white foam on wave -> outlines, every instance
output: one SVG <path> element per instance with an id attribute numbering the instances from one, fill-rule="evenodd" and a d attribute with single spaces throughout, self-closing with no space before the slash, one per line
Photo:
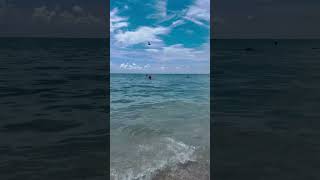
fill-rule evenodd
<path id="1" fill-rule="evenodd" d="M 123 173 L 119 172 L 111 167 L 111 180 L 150 180 L 154 174 L 159 170 L 163 169 L 167 167 L 173 167 L 180 163 L 185 163 L 189 161 L 195 161 L 193 156 L 196 149 L 194 146 L 187 145 L 182 142 L 169 137 L 166 137 L 157 142 L 155 142 L 152 144 L 142 144 L 138 145 L 138 152 L 140 156 L 141 154 L 141 159 L 136 161 L 142 161 L 139 163 L 140 167 L 133 167 L 128 169 Z M 154 154 L 154 157 L 150 158 L 146 158 L 144 155 L 149 153 Z M 139 169 L 138 171 L 135 169 Z"/>

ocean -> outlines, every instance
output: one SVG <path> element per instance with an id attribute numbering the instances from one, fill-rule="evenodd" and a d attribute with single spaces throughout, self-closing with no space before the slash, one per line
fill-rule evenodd
<path id="1" fill-rule="evenodd" d="M 110 81 L 110 152 L 110 168 L 112 180 L 155 179 L 209 179 L 210 160 L 210 75 L 176 74 L 152 74 L 152 80 L 147 79 L 144 74 L 111 74 Z"/>
<path id="2" fill-rule="evenodd" d="M 108 51 L 105 40 L 89 39 L 64 39 L 0 38 L 0 179 L 45 179 L 49 180 L 64 179 L 105 179 L 108 174 L 107 137 L 109 120 L 108 103 L 110 101 L 110 118 L 111 133 L 110 162 L 112 179 L 209 179 L 210 156 L 209 140 L 213 142 L 213 154 L 211 154 L 213 176 L 216 180 L 253 179 L 288 179 L 292 180 L 309 179 L 319 179 L 320 155 L 319 133 L 320 103 L 320 40 L 278 40 L 278 46 L 274 45 L 274 40 L 217 40 L 211 42 L 211 78 L 207 75 L 153 75 L 153 80 L 145 80 L 145 75 L 131 74 L 110 74 L 110 100 L 108 98 L 109 89 L 107 67 Z M 209 112 L 212 114 L 210 127 Z"/>
<path id="3" fill-rule="evenodd" d="M 276 46 L 273 40 L 247 40 L 215 40 L 211 42 L 212 49 L 211 54 L 211 72 L 213 76 L 210 83 L 213 88 L 211 99 L 212 127 L 211 131 L 213 146 L 212 162 L 212 172 L 215 180 L 249 180 L 263 179 L 284 180 L 319 179 L 320 155 L 320 136 L 319 132 L 320 126 L 320 40 L 289 40 L 279 39 Z"/>
<path id="4" fill-rule="evenodd" d="M 109 117 L 108 110 L 108 79 L 107 68 L 108 50 L 106 45 L 108 41 L 101 39 L 68 39 L 46 38 L 0 38 L 0 179 L 54 180 L 105 179 L 108 173 L 107 165 L 108 159 L 107 137 Z"/>

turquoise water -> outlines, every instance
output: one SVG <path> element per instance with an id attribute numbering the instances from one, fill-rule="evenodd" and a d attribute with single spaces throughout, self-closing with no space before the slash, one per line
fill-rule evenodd
<path id="1" fill-rule="evenodd" d="M 111 179 L 151 179 L 160 170 L 177 167 L 177 165 L 195 161 L 202 164 L 206 164 L 204 173 L 209 173 L 209 143 L 210 139 L 209 96 L 210 87 L 209 80 L 209 75 L 152 75 L 152 80 L 147 79 L 145 75 L 141 74 L 111 74 L 111 117 L 110 121 L 111 127 L 111 145 L 110 149 L 111 153 Z"/>

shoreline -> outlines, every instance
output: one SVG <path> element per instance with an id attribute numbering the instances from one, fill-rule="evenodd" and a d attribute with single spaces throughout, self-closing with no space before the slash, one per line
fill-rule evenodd
<path id="1" fill-rule="evenodd" d="M 210 179 L 209 170 L 209 164 L 205 163 L 201 163 L 198 161 L 189 161 L 185 163 L 180 163 L 178 164 L 174 167 L 167 167 L 161 170 L 159 170 L 155 173 L 151 179 L 152 180 L 196 180 L 194 179 L 201 180 L 206 180 Z"/>

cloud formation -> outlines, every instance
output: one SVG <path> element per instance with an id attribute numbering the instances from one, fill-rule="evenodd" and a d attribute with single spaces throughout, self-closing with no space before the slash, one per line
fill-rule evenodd
<path id="1" fill-rule="evenodd" d="M 210 22 L 210 0 L 196 0 L 195 3 L 188 8 L 186 14 L 184 18 L 190 21 L 199 25 L 209 27 L 208 23 Z"/>
<path id="2" fill-rule="evenodd" d="M 191 26 L 194 22 L 200 29 L 207 29 L 210 19 L 209 4 L 209 0 L 196 0 L 190 5 L 179 10 L 168 10 L 167 0 L 160 0 L 154 6 L 154 12 L 145 16 L 152 19 L 141 19 L 147 23 L 135 22 L 139 17 L 133 17 L 127 12 L 128 8 L 119 9 L 119 7 L 113 7 L 110 12 L 111 52 L 110 50 L 111 62 L 111 72 L 141 72 L 160 73 L 177 72 L 181 73 L 185 72 L 196 73 L 209 73 L 208 65 L 209 61 L 209 34 L 198 34 L 199 38 L 208 39 L 204 42 L 192 47 L 188 43 L 187 38 L 190 38 L 190 34 L 197 33 L 198 29 Z M 173 37 L 172 32 L 177 33 L 178 28 L 186 33 Z M 192 27 L 194 29 L 187 31 L 182 29 L 185 27 Z M 201 9 L 206 6 L 207 9 Z"/>
<path id="3" fill-rule="evenodd" d="M 155 7 L 157 11 L 155 15 L 154 13 L 154 17 L 159 18 L 163 18 L 167 17 L 167 0 L 158 0 L 156 3 Z"/>
<path id="4" fill-rule="evenodd" d="M 110 13 L 110 31 L 111 33 L 117 30 L 121 29 L 125 27 L 128 27 L 129 23 L 128 24 L 127 19 L 126 17 L 122 17 L 118 14 L 119 12 L 118 8 L 114 8 Z"/>
<path id="5" fill-rule="evenodd" d="M 171 30 L 169 28 L 163 27 L 151 27 L 143 26 L 141 27 L 140 27 L 134 31 L 121 31 L 116 34 L 114 36 L 118 44 L 119 43 L 120 43 L 125 46 L 135 45 L 135 44 L 151 42 L 162 42 L 161 38 L 158 36 L 166 34 Z"/>
<path id="6" fill-rule="evenodd" d="M 90 25 L 95 24 L 103 24 L 102 19 L 92 15 L 93 14 L 84 11 L 84 9 L 77 5 L 75 5 L 69 10 L 64 10 L 62 11 L 58 9 L 54 9 L 50 10 L 47 6 L 43 6 L 35 8 L 34 8 L 32 16 L 33 20 L 37 21 L 38 22 L 53 23 L 53 22 L 57 24 L 61 23 L 76 24 L 86 24 Z"/>
<path id="7" fill-rule="evenodd" d="M 6 27 L 4 28 L 0 28 L 0 36 L 5 37 L 73 37 L 71 38 L 84 37 L 103 38 L 107 36 L 108 29 L 107 16 L 104 12 L 106 3 L 101 1 L 97 2 L 89 2 L 78 0 L 72 2 L 59 0 L 55 1 L 41 1 L 39 0 L 23 1 L 2 0 L 7 3 L 0 5 L 0 27 Z"/>
<path id="8" fill-rule="evenodd" d="M 48 23 L 50 22 L 52 18 L 56 16 L 58 14 L 54 11 L 50 11 L 46 6 L 41 6 L 43 7 L 35 8 L 34 9 L 32 17 L 37 20 L 41 20 Z"/>
<path id="9" fill-rule="evenodd" d="M 135 63 L 121 63 L 119 67 L 121 68 L 119 69 L 132 70 L 143 70 L 147 69 L 151 67 L 152 66 L 148 64 L 144 65 L 138 65 Z"/>
<path id="10" fill-rule="evenodd" d="M 183 46 L 185 45 L 180 44 L 176 44 L 174 45 L 167 46 L 157 49 L 152 49 L 152 51 L 151 51 L 147 49 L 148 52 L 152 53 L 152 57 L 157 60 L 162 61 L 178 60 L 187 61 L 207 61 L 209 57 L 209 49 L 208 44 L 201 46 L 203 47 L 195 48 L 187 48 Z"/>
<path id="11" fill-rule="evenodd" d="M 168 2 L 167 0 L 159 0 L 150 6 L 153 7 L 155 9 L 155 13 L 149 15 L 145 18 L 151 19 L 155 19 L 158 20 L 158 23 L 164 22 L 170 20 L 176 16 L 176 14 L 174 13 L 169 13 L 168 8 L 167 10 Z"/>

